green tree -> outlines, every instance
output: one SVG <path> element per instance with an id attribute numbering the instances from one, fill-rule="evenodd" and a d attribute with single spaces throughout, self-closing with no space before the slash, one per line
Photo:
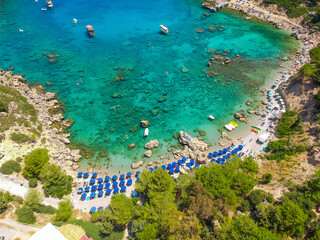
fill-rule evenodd
<path id="1" fill-rule="evenodd" d="M 4 174 L 12 174 L 14 172 L 19 173 L 21 171 L 21 167 L 20 163 L 14 160 L 10 160 L 1 165 L 0 172 Z"/>
<path id="2" fill-rule="evenodd" d="M 64 195 L 71 193 L 72 189 L 72 185 L 73 179 L 72 177 L 67 175 L 65 172 L 61 171 L 60 167 L 54 164 L 46 163 L 42 168 L 39 177 L 42 181 L 43 185 L 43 189 L 46 196 L 48 196 L 57 197 L 61 199 Z"/>
<path id="3" fill-rule="evenodd" d="M 117 224 L 120 228 L 124 228 L 131 220 L 132 215 L 133 211 L 134 205 L 131 199 L 127 197 L 123 194 L 118 194 L 113 196 L 110 204 L 110 208 L 113 216 Z"/>
<path id="4" fill-rule="evenodd" d="M 105 221 L 101 224 L 100 233 L 104 236 L 108 236 L 113 232 L 114 226 L 111 221 Z"/>
<path id="5" fill-rule="evenodd" d="M 1 191 L 0 194 L 1 192 L 0 197 L 0 214 L 2 213 L 7 209 L 8 205 L 7 201 Z"/>
<path id="6" fill-rule="evenodd" d="M 273 177 L 271 173 L 266 173 L 262 176 L 261 181 L 265 184 L 267 184 L 271 182 L 272 178 Z"/>
<path id="7" fill-rule="evenodd" d="M 146 224 L 143 229 L 138 235 L 138 239 L 141 240 L 152 240 L 156 239 L 158 233 L 157 226 L 156 224 Z"/>
<path id="8" fill-rule="evenodd" d="M 29 187 L 34 188 L 37 186 L 37 178 L 30 178 L 29 181 Z"/>
<path id="9" fill-rule="evenodd" d="M 34 149 L 30 154 L 30 155 L 25 156 L 24 163 L 25 163 L 25 167 L 22 171 L 23 174 L 28 178 L 38 178 L 38 177 L 43 166 L 49 161 L 49 157 L 48 150 L 46 149 Z"/>
<path id="10" fill-rule="evenodd" d="M 72 217 L 72 203 L 70 199 L 68 198 L 65 199 L 59 202 L 55 217 L 55 221 L 59 221 L 66 222 Z"/>
<path id="11" fill-rule="evenodd" d="M 34 210 L 35 209 L 39 208 L 39 207 L 41 203 L 44 199 L 44 198 L 43 194 L 38 191 L 37 189 L 32 188 L 28 190 L 28 191 L 24 197 L 25 201 L 24 200 L 24 205 L 29 208 Z"/>

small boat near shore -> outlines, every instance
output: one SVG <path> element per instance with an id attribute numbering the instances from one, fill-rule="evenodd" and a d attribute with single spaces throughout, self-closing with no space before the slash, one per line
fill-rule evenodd
<path id="1" fill-rule="evenodd" d="M 212 120 L 216 119 L 213 117 L 215 116 L 210 115 L 207 117 Z"/>
<path id="2" fill-rule="evenodd" d="M 51 0 L 46 0 L 47 5 L 50 9 L 51 8 L 53 7 L 53 4 Z"/>
<path id="3" fill-rule="evenodd" d="M 149 129 L 147 127 L 144 132 L 144 137 L 147 137 L 149 134 Z"/>
<path id="4" fill-rule="evenodd" d="M 169 32 L 168 28 L 163 25 L 160 25 L 160 29 L 166 36 Z"/>
<path id="5" fill-rule="evenodd" d="M 92 25 L 86 25 L 86 28 L 90 36 L 93 37 L 95 36 L 94 27 L 93 29 Z"/>

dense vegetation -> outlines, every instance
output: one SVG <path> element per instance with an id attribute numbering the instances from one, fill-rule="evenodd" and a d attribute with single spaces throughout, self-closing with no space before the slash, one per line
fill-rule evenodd
<path id="1" fill-rule="evenodd" d="M 288 16 L 288 17 L 292 18 L 299 17 L 305 15 L 309 12 L 313 12 L 314 11 L 316 12 L 315 16 L 308 16 L 304 22 L 309 21 L 314 24 L 317 25 L 320 19 L 319 18 L 319 11 L 317 7 L 318 1 L 316 0 L 307 0 L 309 1 L 301 0 L 263 0 L 263 3 L 267 5 L 272 4 L 276 4 L 281 7 L 284 8 Z"/>
<path id="2" fill-rule="evenodd" d="M 54 164 L 51 164 L 48 162 L 50 157 L 47 149 L 34 149 L 30 154 L 26 156 L 24 160 L 25 166 L 22 172 L 30 180 L 29 184 L 31 187 L 35 187 L 37 183 L 37 179 L 42 180 L 43 189 L 46 196 L 57 197 L 61 199 L 64 195 L 70 194 L 72 190 L 72 186 L 73 178 L 60 169 L 60 167 Z"/>
<path id="3" fill-rule="evenodd" d="M 21 170 L 21 166 L 19 162 L 14 160 L 10 160 L 1 165 L 0 170 L 1 173 L 6 174 L 12 174 L 14 172 L 19 173 Z"/>

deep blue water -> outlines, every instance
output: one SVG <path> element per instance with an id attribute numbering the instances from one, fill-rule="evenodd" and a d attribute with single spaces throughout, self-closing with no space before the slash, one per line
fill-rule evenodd
<path id="1" fill-rule="evenodd" d="M 259 99 L 259 92 L 278 68 L 279 63 L 277 57 L 287 56 L 292 48 L 297 46 L 296 42 L 286 33 L 266 25 L 248 22 L 238 15 L 222 11 L 205 17 L 200 2 L 188 0 L 133 1 L 127 0 L 109 1 L 53 0 L 54 8 L 46 11 L 41 11 L 46 5 L 44 0 L 37 2 L 22 0 L 11 1 L 1 0 L 0 5 L 0 49 L 0 67 L 6 69 L 13 66 L 15 73 L 23 73 L 30 83 L 41 83 L 51 91 L 59 91 L 58 95 L 66 105 L 66 117 L 74 119 L 75 123 L 71 129 L 73 143 L 82 142 L 98 152 L 107 150 L 112 164 L 126 168 L 133 160 L 142 159 L 144 144 L 151 139 L 158 139 L 162 146 L 154 152 L 154 160 L 164 153 L 169 146 L 177 143 L 172 134 L 181 130 L 191 132 L 195 129 L 208 131 L 205 140 L 211 144 L 217 143 L 218 129 L 232 119 L 234 111 L 246 108 L 242 106 L 248 98 Z M 206 62 L 216 54 L 236 60 L 229 66 L 213 64 L 213 70 L 218 76 L 208 76 Z M 149 120 L 151 124 L 149 138 L 143 138 L 143 129 L 139 126 L 135 132 L 129 132 L 144 119 Z M 96 38 L 89 38 L 85 28 L 87 24 L 94 25 Z M 159 32 L 159 24 L 167 26 L 170 32 L 166 37 Z M 138 147 L 129 151 L 126 147 L 131 143 L 136 143 Z M 206 118 L 211 113 L 217 119 L 212 123 Z M 58 55 L 53 63 L 46 54 Z M 107 160 L 100 157 L 83 162 Z M 180 70 L 185 66 L 189 70 L 186 74 Z M 165 102 L 158 102 L 162 96 L 166 96 Z M 204 29 L 203 33 L 196 33 L 197 28 Z M 76 25 L 72 23 L 73 18 L 79 19 Z M 208 49 L 216 49 L 215 53 L 208 53 Z M 215 27 L 215 31 L 209 31 L 207 27 Z M 24 29 L 23 33 L 18 32 L 19 28 Z M 270 61 L 263 61 L 268 57 Z M 107 136 L 110 140 L 105 142 Z"/>

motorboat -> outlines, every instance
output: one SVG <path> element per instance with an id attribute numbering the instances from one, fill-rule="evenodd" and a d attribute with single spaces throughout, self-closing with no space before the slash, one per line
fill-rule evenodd
<path id="1" fill-rule="evenodd" d="M 46 11 L 48 9 L 45 8 L 41 8 L 42 11 Z"/>
<path id="2" fill-rule="evenodd" d="M 169 32 L 168 28 L 163 25 L 160 25 L 160 29 L 164 34 L 168 34 Z"/>
<path id="3" fill-rule="evenodd" d="M 51 8 L 53 7 L 53 4 L 51 0 L 46 0 L 47 5 L 50 9 Z"/>
<path id="4" fill-rule="evenodd" d="M 74 18 L 73 21 L 74 24 L 77 23 L 77 19 Z"/>
<path id="5" fill-rule="evenodd" d="M 93 28 L 92 25 L 86 25 L 86 28 L 90 36 L 93 37 L 95 36 L 95 33 Z"/>
<path id="6" fill-rule="evenodd" d="M 216 119 L 213 117 L 215 116 L 210 115 L 207 117 L 212 120 Z"/>
<path id="7" fill-rule="evenodd" d="M 144 132 L 144 135 L 146 138 L 149 134 L 149 129 L 147 127 Z"/>

